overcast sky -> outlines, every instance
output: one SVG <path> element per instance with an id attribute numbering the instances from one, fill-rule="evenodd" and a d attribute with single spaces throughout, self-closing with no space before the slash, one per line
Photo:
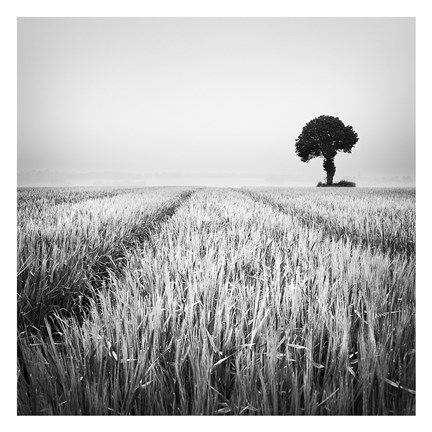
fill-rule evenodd
<path id="1" fill-rule="evenodd" d="M 411 18 L 114 18 L 107 19 L 56 18 L 20 18 L 18 22 L 18 171 L 22 184 L 46 178 L 61 184 L 94 182 L 105 183 L 139 182 L 140 177 L 158 174 L 158 181 L 172 183 L 172 175 L 182 175 L 185 182 L 208 184 L 221 178 L 255 182 L 283 178 L 291 184 L 314 184 L 325 176 L 320 158 L 305 164 L 294 153 L 295 140 L 308 121 L 322 114 L 337 116 L 357 132 L 360 139 L 352 153 L 336 155 L 336 181 L 345 178 L 363 182 L 397 179 L 413 185 L 415 177 L 415 20 Z"/>

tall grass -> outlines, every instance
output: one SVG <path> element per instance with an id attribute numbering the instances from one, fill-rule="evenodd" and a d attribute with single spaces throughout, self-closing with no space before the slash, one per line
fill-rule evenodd
<path id="1" fill-rule="evenodd" d="M 22 325 L 39 326 L 53 307 L 69 310 L 81 305 L 83 297 L 92 293 L 94 287 L 102 282 L 108 268 L 116 268 L 123 264 L 125 249 L 133 246 L 134 242 L 141 241 L 151 227 L 165 215 L 173 210 L 181 201 L 181 195 L 187 192 L 176 189 L 149 189 L 132 193 L 122 190 L 106 193 L 102 191 L 91 192 L 83 191 L 81 197 L 77 191 L 57 192 L 58 198 L 53 191 L 40 189 L 33 192 L 25 190 L 18 194 L 18 278 L 17 282 L 18 300 L 18 325 L 21 329 Z"/>
<path id="2" fill-rule="evenodd" d="M 382 252 L 415 254 L 415 189 L 384 189 L 380 190 L 363 188 L 355 191 L 350 190 L 306 189 L 266 189 L 245 190 L 251 197 L 272 205 L 280 211 L 289 213 L 302 223 L 324 231 L 335 239 L 345 239 L 374 248 L 379 248 Z"/>
<path id="3" fill-rule="evenodd" d="M 234 191 L 206 189 L 196 192 L 154 230 L 149 230 L 145 240 L 124 250 L 124 265 L 108 269 L 104 282 L 86 293 L 87 307 L 70 315 L 58 307 L 47 314 L 37 333 L 21 332 L 17 338 L 21 351 L 18 381 L 18 413 L 23 414 L 236 414 L 249 415 L 278 414 L 415 414 L 415 263 L 413 254 L 390 252 L 331 235 L 316 223 L 300 223 L 297 212 L 279 210 L 274 204 Z M 127 211 L 118 218 L 127 220 Z M 358 205 L 354 195 L 352 206 Z"/>

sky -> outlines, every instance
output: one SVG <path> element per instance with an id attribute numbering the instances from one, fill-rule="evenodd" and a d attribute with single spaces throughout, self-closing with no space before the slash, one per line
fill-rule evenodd
<path id="1" fill-rule="evenodd" d="M 342 179 L 354 180 L 359 185 L 415 185 L 415 18 L 18 18 L 18 130 L 17 157 L 18 185 L 139 185 L 143 184 L 266 185 L 314 185 L 325 177 L 321 157 L 304 164 L 295 153 L 295 141 L 307 122 L 320 115 L 334 115 L 356 130 L 359 140 L 351 154 L 338 154 L 335 159 L 336 168 L 335 181 Z"/>

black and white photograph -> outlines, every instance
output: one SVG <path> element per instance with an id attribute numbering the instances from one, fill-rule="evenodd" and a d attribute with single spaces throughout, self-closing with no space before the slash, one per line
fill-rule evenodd
<path id="1" fill-rule="evenodd" d="M 416 17 L 412 16 L 244 16 L 20 16 L 16 17 L 16 272 L 16 373 L 16 416 L 259 416 L 416 416 Z"/>

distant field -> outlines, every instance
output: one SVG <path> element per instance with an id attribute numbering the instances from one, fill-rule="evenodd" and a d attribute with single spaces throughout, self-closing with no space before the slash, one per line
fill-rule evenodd
<path id="1" fill-rule="evenodd" d="M 310 188 L 286 189 L 228 189 L 168 187 L 125 190 L 18 189 L 17 273 L 18 414 L 270 415 L 371 415 L 415 415 L 415 189 Z"/>

